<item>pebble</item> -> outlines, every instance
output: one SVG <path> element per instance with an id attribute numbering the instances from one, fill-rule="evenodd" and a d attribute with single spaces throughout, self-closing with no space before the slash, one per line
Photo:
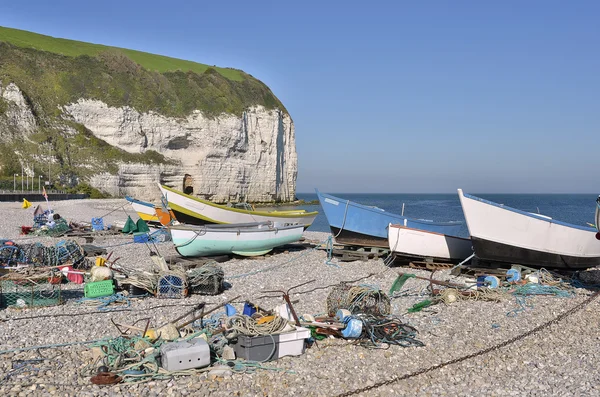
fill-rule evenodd
<path id="1" fill-rule="evenodd" d="M 114 395 L 148 396 L 189 394 L 196 396 L 279 396 L 308 395 L 333 396 L 407 374 L 484 349 L 523 333 L 549 320 L 586 298 L 590 291 L 580 290 L 571 299 L 546 296 L 528 298 L 529 306 L 515 317 L 505 315 L 518 307 L 513 297 L 499 302 L 461 301 L 448 305 L 440 304 L 414 314 L 405 315 L 409 307 L 428 298 L 420 293 L 428 285 L 426 281 L 410 279 L 403 288 L 408 296 L 392 299 L 394 313 L 419 330 L 418 339 L 425 343 L 424 347 L 390 347 L 386 350 L 369 349 L 338 339 L 325 339 L 300 356 L 284 358 L 264 364 L 277 370 L 213 375 L 208 373 L 165 380 L 155 380 L 137 385 L 123 384 L 112 387 L 92 385 L 88 376 L 78 375 L 91 356 L 82 354 L 89 349 L 80 345 L 7 354 L 0 356 L 0 376 L 7 376 L 15 360 L 37 359 L 41 353 L 47 360 L 33 365 L 38 371 L 24 371 L 0 383 L 0 395 L 36 394 L 109 396 Z M 109 320 L 129 324 L 150 316 L 152 326 L 160 325 L 190 310 L 186 305 L 206 302 L 208 308 L 238 295 L 269 309 L 283 302 L 279 298 L 259 299 L 264 290 L 287 289 L 300 283 L 316 280 L 292 293 L 297 313 L 325 313 L 328 288 L 300 294 L 296 293 L 374 274 L 358 283 L 377 285 L 386 292 L 400 271 L 428 277 L 430 273 L 421 270 L 386 267 L 381 259 L 339 263 L 339 268 L 325 265 L 326 252 L 321 250 L 290 251 L 262 258 L 234 259 L 222 264 L 231 287 L 219 296 L 191 296 L 183 300 L 149 298 L 132 301 L 131 311 L 79 316 L 74 314 L 94 310 L 69 299 L 61 306 L 30 309 L 0 309 L 0 333 L 3 337 L 2 349 L 90 340 L 117 336 L 118 332 Z M 596 301 L 559 324 L 503 348 L 424 374 L 365 391 L 364 396 L 412 395 L 423 396 L 451 395 L 470 396 L 495 395 L 572 395 L 599 395 L 597 364 L 600 348 L 596 324 L 600 322 L 600 304 Z M 61 239 L 19 237 L 20 225 L 31 225 L 33 208 L 24 211 L 18 203 L 0 203 L 0 238 L 14 239 L 18 242 L 40 242 L 46 245 L 54 244 Z M 121 199 L 52 202 L 54 210 L 70 221 L 87 222 L 126 203 Z M 122 265 L 144 269 L 150 269 L 149 247 L 144 244 L 120 245 L 132 239 L 120 237 L 94 240 L 93 245 L 105 246 Z M 305 239 L 316 242 L 323 242 L 330 234 L 306 231 Z M 155 245 L 163 256 L 177 255 L 170 242 Z M 126 220 L 122 210 L 106 215 L 105 224 Z M 63 285 L 64 296 L 81 292 L 82 285 Z M 437 271 L 434 278 L 457 281 L 446 271 Z M 15 321 L 9 319 L 37 315 L 51 315 L 43 318 Z M 272 270 L 252 275 L 247 274 L 274 266 Z M 159 309 L 154 307 L 165 304 L 180 305 Z M 51 317 L 68 313 L 71 317 Z M 137 219 L 128 205 L 126 210 Z"/>

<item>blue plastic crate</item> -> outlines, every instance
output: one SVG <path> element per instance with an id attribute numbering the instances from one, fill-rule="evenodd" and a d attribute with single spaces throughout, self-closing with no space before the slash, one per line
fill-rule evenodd
<path id="1" fill-rule="evenodd" d="M 91 221 L 92 230 L 95 231 L 100 231 L 104 230 L 104 226 L 103 219 L 102 217 L 98 218 L 92 218 Z"/>
<path id="2" fill-rule="evenodd" d="M 134 243 L 145 243 L 149 242 L 149 238 L 148 234 L 144 232 L 145 233 L 134 233 L 134 235 L 133 239 Z"/>

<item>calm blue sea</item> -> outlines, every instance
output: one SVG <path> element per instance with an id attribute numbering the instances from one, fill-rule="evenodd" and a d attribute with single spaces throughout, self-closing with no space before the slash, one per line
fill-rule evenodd
<path id="1" fill-rule="evenodd" d="M 403 202 L 405 206 L 404 215 L 410 217 L 435 221 L 465 221 L 457 194 L 362 194 L 330 193 L 336 196 L 370 206 L 376 206 L 392 213 L 401 214 Z M 472 193 L 476 196 L 522 210 L 546 215 L 558 220 L 578 225 L 587 225 L 587 221 L 593 224 L 597 195 L 591 194 L 480 194 Z M 319 211 L 319 215 L 308 230 L 315 231 L 330 232 L 329 227 L 320 205 L 311 205 L 301 207 L 310 211 Z M 307 201 L 318 200 L 315 193 L 298 193 L 297 198 Z M 462 235 L 468 236 L 468 231 L 465 224 Z"/>

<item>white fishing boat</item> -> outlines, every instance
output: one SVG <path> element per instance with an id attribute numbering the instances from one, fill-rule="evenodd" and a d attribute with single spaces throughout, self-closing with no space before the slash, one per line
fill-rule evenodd
<path id="1" fill-rule="evenodd" d="M 600 241 L 597 240 L 595 228 L 570 224 L 552 219 L 549 217 L 516 209 L 464 193 L 458 188 L 458 193 L 471 238 L 475 255 L 480 260 L 486 262 L 502 262 L 510 264 L 520 264 L 533 267 L 542 267 L 560 269 L 582 269 L 600 265 Z"/>
<path id="2" fill-rule="evenodd" d="M 470 239 L 445 235 L 441 233 L 434 232 L 416 229 L 397 224 L 388 224 L 388 240 L 390 250 L 397 256 L 410 258 L 431 259 L 447 262 L 457 262 L 465 259 L 472 255 L 472 245 Z"/>
<path id="3" fill-rule="evenodd" d="M 270 222 L 227 225 L 176 225 L 167 227 L 171 233 L 172 240 L 178 253 L 186 257 L 194 257 L 227 254 L 233 254 L 245 256 L 252 256 L 263 255 L 269 252 L 275 247 L 295 242 L 301 238 L 304 228 L 303 224 L 287 225 L 283 226 Z"/>
<path id="4" fill-rule="evenodd" d="M 159 185 L 162 194 L 166 199 L 170 208 L 174 213 L 177 220 L 182 223 L 198 225 L 211 224 L 236 224 L 258 222 L 274 222 L 280 224 L 295 224 L 299 223 L 303 225 L 305 229 L 310 226 L 318 214 L 318 212 L 306 212 L 305 210 L 277 211 L 258 211 L 250 209 L 237 208 L 220 205 L 188 195 L 163 185 Z"/>

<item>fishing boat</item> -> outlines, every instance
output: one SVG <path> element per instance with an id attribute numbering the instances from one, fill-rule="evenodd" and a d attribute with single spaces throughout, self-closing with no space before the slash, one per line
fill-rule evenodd
<path id="1" fill-rule="evenodd" d="M 305 229 L 309 227 L 317 216 L 318 212 L 307 212 L 303 210 L 279 211 L 258 211 L 247 208 L 230 207 L 223 205 L 216 204 L 183 193 L 163 185 L 159 185 L 162 193 L 179 222 L 183 223 L 196 225 L 215 224 L 235 224 L 259 222 L 274 222 L 280 224 L 295 224 L 299 223 L 303 225 Z"/>
<path id="2" fill-rule="evenodd" d="M 287 225 L 282 226 L 272 222 L 255 222 L 243 224 L 207 225 L 177 225 L 169 226 L 173 243 L 178 253 L 186 257 L 194 257 L 227 254 L 234 254 L 244 256 L 252 256 L 263 255 L 269 252 L 274 248 L 278 246 L 295 242 L 301 238 L 304 228 L 303 224 Z"/>
<path id="3" fill-rule="evenodd" d="M 159 206 L 152 203 L 146 202 L 127 196 L 126 195 L 126 199 L 132 206 L 132 207 L 139 217 L 146 222 L 164 225 L 168 225 L 176 220 L 174 214 L 171 210 L 167 209 L 163 209 L 162 206 Z"/>
<path id="4" fill-rule="evenodd" d="M 484 262 L 498 262 L 512 264 L 520 264 L 532 267 L 540 267 L 560 269 L 582 269 L 600 265 L 600 242 L 596 238 L 596 229 L 591 227 L 575 225 L 555 220 L 550 217 L 513 208 L 464 193 L 458 188 L 458 193 L 471 238 L 476 258 Z"/>
<path id="5" fill-rule="evenodd" d="M 446 235 L 439 233 L 416 229 L 395 224 L 389 224 L 388 229 L 388 241 L 390 250 L 397 256 L 409 258 L 430 259 L 446 262 L 457 262 L 465 259 L 472 255 L 472 245 L 470 239 Z"/>
<path id="6" fill-rule="evenodd" d="M 139 200 L 128 196 L 125 196 L 126 200 L 130 203 L 133 209 L 142 220 L 149 222 L 159 223 L 159 220 L 156 214 L 155 208 L 155 204 L 150 203 Z"/>
<path id="7" fill-rule="evenodd" d="M 454 236 L 459 235 L 462 224 L 461 222 L 434 222 L 426 220 L 415 219 L 391 213 L 376 207 L 370 207 L 317 191 L 319 201 L 328 221 L 332 233 L 336 242 L 344 245 L 389 248 L 388 235 L 388 224 L 397 224 L 414 229 Z"/>

